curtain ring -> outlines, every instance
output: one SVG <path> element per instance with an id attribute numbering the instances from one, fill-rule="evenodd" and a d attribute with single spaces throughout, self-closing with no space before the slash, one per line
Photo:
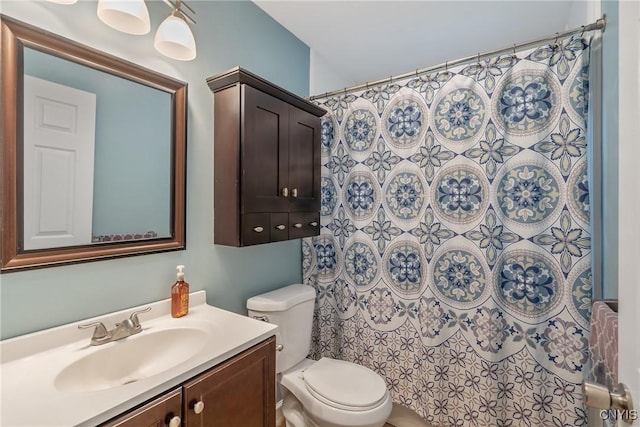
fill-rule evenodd
<path id="1" fill-rule="evenodd" d="M 583 25 L 581 26 L 582 30 L 580 37 L 582 38 L 585 32 L 585 25 Z"/>
<path id="2" fill-rule="evenodd" d="M 415 74 L 416 77 L 418 77 L 418 73 L 419 69 L 416 69 Z"/>
<path id="3" fill-rule="evenodd" d="M 517 59 L 516 49 L 516 45 L 514 42 L 513 47 L 513 53 L 512 58 L 513 60 L 517 60 L 518 58 Z"/>
<path id="4" fill-rule="evenodd" d="M 365 83 L 366 89 L 369 89 L 369 83 L 367 82 Z"/>
<path id="5" fill-rule="evenodd" d="M 478 51 L 477 57 L 477 61 L 478 65 L 482 64 L 480 62 L 480 54 Z"/>
<path id="6" fill-rule="evenodd" d="M 558 41 L 559 37 L 559 33 L 557 31 L 556 34 L 556 38 L 552 47 L 553 50 L 557 50 L 559 47 Z"/>

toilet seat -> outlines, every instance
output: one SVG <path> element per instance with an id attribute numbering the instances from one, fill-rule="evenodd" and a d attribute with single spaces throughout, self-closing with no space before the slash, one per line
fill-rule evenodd
<path id="1" fill-rule="evenodd" d="M 388 392 L 384 380 L 375 372 L 365 367 L 349 362 L 327 358 L 322 358 L 305 370 L 302 375 L 306 387 L 310 394 L 323 403 L 338 409 L 353 411 L 366 411 L 377 407 L 387 398 Z"/>

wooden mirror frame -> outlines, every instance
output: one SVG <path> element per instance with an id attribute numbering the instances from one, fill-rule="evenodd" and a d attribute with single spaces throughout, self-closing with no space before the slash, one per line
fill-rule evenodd
<path id="1" fill-rule="evenodd" d="M 0 80 L 0 103 L 2 110 L 0 118 L 1 145 L 0 154 L 1 180 L 0 184 L 1 260 L 0 272 L 6 272 L 127 256 L 185 249 L 186 231 L 185 220 L 186 198 L 186 134 L 187 112 L 187 83 L 160 74 L 140 66 L 0 14 L 1 37 Z M 23 47 L 28 47 L 139 83 L 169 93 L 172 100 L 172 146 L 171 237 L 132 241 L 125 241 L 27 251 L 22 250 L 23 221 L 22 178 L 21 167 L 23 160 Z"/>

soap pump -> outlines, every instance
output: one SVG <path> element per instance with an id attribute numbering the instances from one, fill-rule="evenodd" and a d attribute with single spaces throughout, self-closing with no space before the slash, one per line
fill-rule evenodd
<path id="1" fill-rule="evenodd" d="M 184 265 L 177 265 L 177 280 L 171 288 L 171 313 L 172 317 L 176 318 L 184 316 L 188 313 L 189 307 L 189 284 L 184 279 Z"/>

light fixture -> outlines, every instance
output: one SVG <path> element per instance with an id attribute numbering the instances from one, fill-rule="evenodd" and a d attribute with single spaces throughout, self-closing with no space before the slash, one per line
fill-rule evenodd
<path id="1" fill-rule="evenodd" d="M 157 51 L 166 56 L 177 60 L 188 61 L 196 58 L 196 46 L 194 37 L 187 22 L 188 20 L 195 25 L 195 20 L 182 9 L 182 5 L 193 14 L 196 12 L 182 0 L 163 0 L 173 9 L 170 15 L 162 22 L 158 28 L 155 36 L 154 45 Z"/>
<path id="2" fill-rule="evenodd" d="M 130 34 L 141 35 L 149 33 L 150 29 L 150 22 L 149 13 L 144 0 L 98 0 L 97 15 L 104 23 L 117 30 Z"/>
<path id="3" fill-rule="evenodd" d="M 78 1 L 76 0 L 46 0 L 53 3 L 54 3 L 66 5 L 70 5 L 75 3 Z"/>

